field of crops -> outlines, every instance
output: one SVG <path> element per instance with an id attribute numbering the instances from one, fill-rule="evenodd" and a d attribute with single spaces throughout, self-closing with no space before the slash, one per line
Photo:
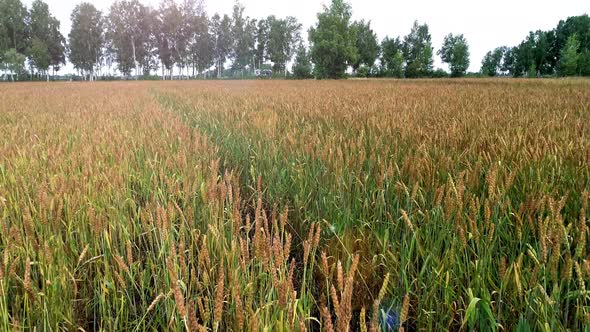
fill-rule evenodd
<path id="1" fill-rule="evenodd" d="M 395 81 L 296 81 L 130 82 L 84 84 L 17 84 L 0 86 L 0 330 L 203 331 L 428 331 L 455 330 L 582 331 L 590 322 L 590 259 L 588 230 L 590 181 L 590 80 L 499 80 Z"/>

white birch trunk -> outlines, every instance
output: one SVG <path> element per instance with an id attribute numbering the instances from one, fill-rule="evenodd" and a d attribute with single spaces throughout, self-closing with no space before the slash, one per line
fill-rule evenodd
<path id="1" fill-rule="evenodd" d="M 135 69 L 135 77 L 137 81 L 139 78 L 138 63 L 136 59 L 136 51 L 135 40 L 134 36 L 131 37 L 132 41 L 132 48 L 133 58 Z"/>

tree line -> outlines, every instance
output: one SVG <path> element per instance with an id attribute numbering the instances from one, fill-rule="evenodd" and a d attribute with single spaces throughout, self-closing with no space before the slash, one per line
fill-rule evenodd
<path id="1" fill-rule="evenodd" d="M 488 52 L 483 59 L 481 73 L 487 76 L 495 76 L 502 75 L 518 77 L 567 76 L 590 76 L 590 18 L 587 14 L 568 18 L 559 22 L 553 30 L 547 31 L 538 30 L 530 33 L 519 45 L 512 47 L 502 46 Z"/>
<path id="2" fill-rule="evenodd" d="M 302 26 L 295 17 L 280 18 L 273 15 L 258 19 L 245 16 L 243 4 L 236 2 L 231 14 L 207 14 L 202 0 L 162 0 L 157 9 L 144 5 L 138 0 L 117 0 L 104 14 L 91 3 L 84 2 L 77 5 L 71 15 L 71 30 L 66 39 L 60 32 L 60 23 L 42 0 L 35 0 L 29 10 L 18 0 L 0 0 L 0 68 L 14 80 L 21 77 L 49 79 L 51 71 L 56 72 L 69 61 L 82 77 L 89 80 L 112 75 L 117 71 L 126 77 L 147 78 L 155 74 L 164 79 L 189 78 L 251 77 L 257 69 L 271 69 L 275 75 L 303 78 L 344 78 L 351 74 L 360 77 L 386 77 L 409 78 L 453 76 L 458 77 L 466 75 L 470 64 L 469 46 L 463 34 L 448 34 L 436 54 L 449 66 L 450 73 L 432 68 L 435 54 L 428 25 L 415 21 L 409 34 L 403 37 L 385 37 L 380 43 L 368 20 L 352 21 L 352 7 L 344 0 L 334 0 L 317 15 L 317 22 L 308 31 L 308 47 L 301 38 Z M 555 30 L 533 32 L 517 47 L 500 47 L 487 53 L 482 63 L 481 74 L 489 76 L 503 75 L 534 77 L 548 75 L 590 75 L 590 19 L 585 15 L 562 20 Z M 288 66 L 293 63 L 290 73 Z"/>

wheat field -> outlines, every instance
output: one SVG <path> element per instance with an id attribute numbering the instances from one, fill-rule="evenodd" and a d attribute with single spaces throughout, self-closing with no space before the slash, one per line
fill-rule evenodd
<path id="1" fill-rule="evenodd" d="M 0 90 L 0 330 L 56 331 L 320 331 L 582 331 L 590 324 L 590 255 L 587 247 L 590 181 L 590 81 L 586 80 L 466 80 L 264 81 L 62 83 L 1 85 Z"/>

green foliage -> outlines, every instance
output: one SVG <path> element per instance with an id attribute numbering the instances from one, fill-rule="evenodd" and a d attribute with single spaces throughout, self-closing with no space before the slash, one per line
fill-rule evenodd
<path id="1" fill-rule="evenodd" d="M 269 36 L 269 28 L 267 20 L 259 20 L 256 27 L 255 38 L 256 44 L 254 52 L 254 60 L 256 68 L 261 69 L 263 64 L 268 58 L 267 48 Z"/>
<path id="2" fill-rule="evenodd" d="M 355 44 L 355 39 L 350 29 L 351 9 L 350 5 L 343 0 L 332 0 L 330 7 L 324 6 L 323 12 L 317 14 L 318 23 L 309 30 L 309 38 L 311 45 L 311 57 L 314 64 L 314 73 L 317 78 L 343 78 L 349 65 L 357 59 L 357 50 Z"/>
<path id="3" fill-rule="evenodd" d="M 311 61 L 307 51 L 304 45 L 300 44 L 295 58 L 295 62 L 293 68 L 293 74 L 295 78 L 300 79 L 306 79 L 312 77 L 312 70 Z"/>
<path id="4" fill-rule="evenodd" d="M 450 76 L 445 70 L 439 68 L 439 69 L 434 70 L 431 75 L 432 78 L 446 78 Z M 456 77 L 455 75 L 454 77 Z"/>
<path id="5" fill-rule="evenodd" d="M 363 65 L 368 68 L 372 67 L 379 54 L 379 46 L 376 35 L 370 26 L 370 22 L 360 21 L 355 21 L 351 26 L 351 32 L 354 37 L 357 54 L 358 55 L 351 64 L 354 71 L 357 71 L 361 65 Z"/>
<path id="6" fill-rule="evenodd" d="M 433 48 L 431 42 L 431 37 L 428 26 L 427 24 L 420 25 L 417 20 L 415 21 L 410 33 L 404 38 L 404 44 L 403 48 L 405 61 L 406 61 L 405 76 L 409 78 L 429 77 L 433 67 Z"/>
<path id="7" fill-rule="evenodd" d="M 474 330 L 483 331 L 491 331 L 495 332 L 499 329 L 491 309 L 489 300 L 485 300 L 474 296 L 472 289 L 468 289 L 467 293 L 469 297 L 469 304 L 466 311 L 462 327 L 469 326 L 469 330 L 474 331 Z"/>
<path id="8" fill-rule="evenodd" d="M 354 72 L 356 73 L 356 77 L 362 78 L 366 78 L 370 76 L 371 76 L 371 67 L 367 67 L 367 66 L 362 65 Z"/>
<path id="9" fill-rule="evenodd" d="M 551 47 L 551 43 L 554 39 L 554 34 L 552 31 L 546 32 L 539 30 L 534 33 L 529 34 L 529 38 L 530 42 L 533 46 L 533 61 L 538 74 L 541 75 L 548 75 L 552 74 L 555 66 L 555 64 L 551 58 L 550 47 Z"/>
<path id="10" fill-rule="evenodd" d="M 31 38 L 36 38 L 44 42 L 49 40 L 50 34 L 50 23 L 51 17 L 48 5 L 41 0 L 35 0 L 32 5 L 30 12 L 29 19 L 29 30 Z"/>
<path id="11" fill-rule="evenodd" d="M 267 24 L 269 28 L 268 35 L 267 51 L 268 57 L 273 63 L 273 70 L 275 73 L 284 72 L 286 76 L 287 63 L 291 60 L 295 51 L 295 44 L 300 41 L 300 37 L 301 25 L 296 18 L 290 16 L 285 19 L 280 19 L 270 15 L 267 19 Z"/>
<path id="12" fill-rule="evenodd" d="M 137 0 L 120 0 L 112 4 L 107 19 L 107 41 L 110 47 L 110 50 L 118 65 L 118 70 L 126 76 L 129 76 L 132 70 L 135 69 L 135 75 L 141 75 L 138 59 L 144 58 L 149 51 L 146 47 L 149 38 L 148 9 Z M 173 59 L 181 66 L 185 65 L 186 36 L 182 32 L 182 14 L 177 6 L 171 1 L 171 6 L 166 8 L 170 15 L 167 16 L 167 23 L 172 27 L 175 34 L 170 35 L 168 40 L 176 51 L 173 54 Z"/>
<path id="13" fill-rule="evenodd" d="M 236 2 L 233 7 L 231 32 L 233 43 L 231 52 L 231 56 L 233 60 L 232 69 L 242 71 L 247 66 L 251 64 L 255 40 L 254 31 L 255 33 L 255 22 L 248 17 L 244 17 L 244 11 L 245 7 L 240 3 Z"/>
<path id="14" fill-rule="evenodd" d="M 9 39 L 8 38 L 6 27 L 4 25 L 0 24 L 0 65 L 4 64 L 3 63 L 4 50 L 7 48 L 10 43 Z"/>
<path id="15" fill-rule="evenodd" d="M 486 53 L 482 61 L 481 72 L 483 75 L 492 77 L 498 75 L 500 71 L 504 68 L 502 61 L 504 57 L 506 52 L 506 48 L 500 47 Z"/>
<path id="16" fill-rule="evenodd" d="M 514 48 L 504 47 L 502 47 L 503 53 L 501 68 L 501 71 L 508 74 L 513 76 L 514 74 L 515 56 L 515 52 Z"/>
<path id="17" fill-rule="evenodd" d="M 51 55 L 47 46 L 43 41 L 36 37 L 34 37 L 32 41 L 31 45 L 28 51 L 31 60 L 31 64 L 39 70 L 45 72 L 48 70 L 51 63 Z"/>
<path id="18" fill-rule="evenodd" d="M 580 52 L 590 51 L 590 16 L 584 13 L 584 15 L 568 17 L 564 22 L 564 20 L 560 21 L 554 30 L 555 38 L 551 54 L 555 59 L 556 66 L 558 66 L 561 62 L 562 51 L 565 47 L 569 38 L 575 34 L 580 44 Z"/>
<path id="19" fill-rule="evenodd" d="M 516 332 L 532 332 L 533 330 L 531 328 L 530 324 L 526 320 L 521 317 L 516 328 Z"/>
<path id="20" fill-rule="evenodd" d="M 552 31 L 546 32 L 539 30 L 535 32 L 531 31 L 525 40 L 520 43 L 517 47 L 513 48 L 513 56 L 512 73 L 515 77 L 526 75 L 530 77 L 535 77 L 541 75 L 552 75 L 555 71 L 556 64 L 551 52 L 555 41 L 554 33 Z M 530 72 L 533 67 L 535 72 Z"/>
<path id="21" fill-rule="evenodd" d="M 563 57 L 566 52 L 566 44 L 571 37 L 576 34 L 579 44 L 577 52 L 581 54 L 576 74 L 585 76 L 590 74 L 586 59 L 585 52 L 590 52 L 590 17 L 587 15 L 573 16 L 564 21 L 560 21 L 555 29 L 548 31 L 539 30 L 530 32 L 526 38 L 518 45 L 512 48 L 506 48 L 502 65 L 501 70 L 515 77 L 527 76 L 528 77 L 540 77 L 551 76 L 557 74 L 565 75 L 562 68 L 564 62 Z M 572 66 L 572 57 L 576 58 L 572 50 L 569 50 L 570 59 L 565 59 L 569 64 L 569 70 L 571 76 Z M 488 66 L 487 71 L 491 70 Z"/>
<path id="22" fill-rule="evenodd" d="M 578 66 L 579 74 L 582 76 L 590 76 L 590 50 L 584 50 L 579 54 L 578 61 Z"/>
<path id="23" fill-rule="evenodd" d="M 460 77 L 465 75 L 470 64 L 469 55 L 469 47 L 462 33 L 456 36 L 450 34 L 445 36 L 442 47 L 437 53 L 441 58 L 443 62 L 448 64 L 451 71 L 451 77 Z"/>
<path id="24" fill-rule="evenodd" d="M 219 14 L 214 14 L 211 21 L 211 32 L 213 40 L 213 56 L 215 63 L 218 78 L 221 77 L 221 73 L 223 72 L 224 63 L 231 52 L 232 43 L 231 34 L 231 19 L 228 15 L 224 15 L 222 19 Z"/>
<path id="25" fill-rule="evenodd" d="M 381 71 L 383 76 L 390 77 L 402 78 L 404 75 L 404 68 L 403 45 L 399 37 L 394 39 L 387 37 L 381 42 Z"/>
<path id="26" fill-rule="evenodd" d="M 66 41 L 65 37 L 61 34 L 60 29 L 60 22 L 55 18 L 51 18 L 50 23 L 49 40 L 48 47 L 51 59 L 51 65 L 54 70 L 59 70 L 59 67 L 66 64 Z"/>
<path id="27" fill-rule="evenodd" d="M 28 14 L 27 10 L 20 0 L 0 0 L 0 53 L 4 53 L 14 48 L 18 53 L 25 54 L 29 45 L 29 27 L 27 26 Z"/>
<path id="28" fill-rule="evenodd" d="M 60 26 L 60 22 L 50 14 L 49 9 L 47 4 L 40 0 L 35 0 L 32 5 L 29 17 L 29 27 L 31 39 L 31 43 L 27 51 L 27 55 L 29 56 L 34 67 L 46 74 L 50 66 L 53 66 L 55 70 L 65 63 L 65 39 L 59 30 Z"/>
<path id="29" fill-rule="evenodd" d="M 11 72 L 12 76 L 12 80 L 18 79 L 19 74 L 24 70 L 24 64 L 26 60 L 26 56 L 18 52 L 17 50 L 13 48 L 5 52 L 3 57 L 5 66 L 7 70 Z"/>
<path id="30" fill-rule="evenodd" d="M 387 70 L 387 74 L 393 77 L 400 78 L 404 77 L 404 60 L 403 56 L 401 52 L 396 52 L 393 57 L 389 60 Z"/>
<path id="31" fill-rule="evenodd" d="M 562 50 L 560 67 L 562 76 L 573 76 L 578 74 L 578 62 L 580 58 L 578 51 L 580 47 L 580 43 L 578 39 L 576 34 L 572 34 L 568 39 L 563 50 Z"/>
<path id="32" fill-rule="evenodd" d="M 198 26 L 201 27 L 197 30 L 195 42 L 193 44 L 193 49 L 192 53 L 193 59 L 198 71 L 202 73 L 210 67 L 213 63 L 214 55 L 213 51 L 214 47 L 214 38 L 211 33 L 208 18 L 204 15 L 199 18 Z"/>
<path id="33" fill-rule="evenodd" d="M 531 63 L 529 68 L 527 71 L 527 78 L 536 78 L 538 77 L 538 73 L 537 68 L 535 62 Z"/>
<path id="34" fill-rule="evenodd" d="M 533 46 L 529 40 L 521 42 L 514 50 L 515 51 L 514 76 L 519 77 L 527 74 L 533 63 Z"/>
<path id="35" fill-rule="evenodd" d="M 71 63 L 78 69 L 89 73 L 93 72 L 96 66 L 98 65 L 103 54 L 104 36 L 104 23 L 102 13 L 89 3 L 81 3 L 75 7 L 71 15 L 72 27 L 69 36 L 69 58 Z"/>

